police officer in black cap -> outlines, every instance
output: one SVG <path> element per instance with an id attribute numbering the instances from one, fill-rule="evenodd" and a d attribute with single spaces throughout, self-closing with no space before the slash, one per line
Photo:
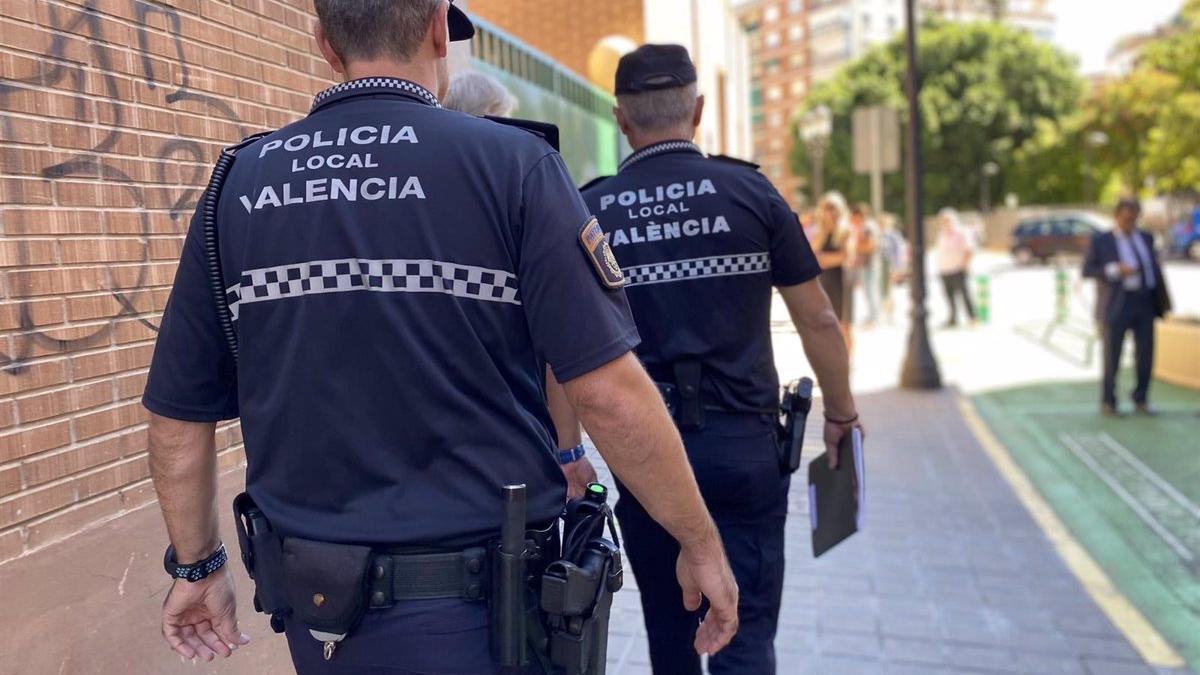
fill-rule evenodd
<path id="1" fill-rule="evenodd" d="M 639 341 L 610 251 L 572 183 L 561 158 L 542 138 L 520 129 L 441 109 L 435 92 L 445 90 L 448 43 L 474 33 L 468 18 L 445 0 L 316 0 L 318 47 L 344 82 L 317 94 L 308 117 L 232 148 L 222 159 L 186 239 L 143 398 L 150 413 L 150 462 L 171 542 L 164 565 L 176 579 L 163 604 L 162 631 L 171 648 L 188 659 L 227 656 L 249 640 L 238 628 L 235 596 L 218 527 L 214 430 L 217 421 L 240 418 L 247 459 L 247 494 L 239 502 L 260 607 L 277 613 L 299 672 L 495 673 L 499 666 L 490 653 L 487 570 L 475 553 L 495 540 L 501 528 L 502 486 L 524 483 L 530 530 L 555 519 L 564 506 L 565 483 L 556 459 L 543 377 L 549 365 L 608 463 L 681 546 L 678 580 L 689 608 L 710 602 L 708 620 L 688 641 L 710 654 L 724 647 L 737 629 L 737 588 L 668 412 L 632 351 Z M 281 585 L 268 585 L 276 563 Z"/>
<path id="2" fill-rule="evenodd" d="M 628 280 L 627 295 L 642 338 L 637 354 L 671 405 L 703 495 L 719 527 L 740 588 L 740 631 L 728 648 L 709 660 L 709 672 L 762 675 L 776 672 L 773 648 L 784 576 L 784 526 L 789 478 L 779 462 L 776 421 L 780 388 L 772 352 L 770 318 L 773 286 L 783 297 L 823 391 L 825 411 L 824 441 L 831 449 L 859 421 L 849 387 L 847 353 L 836 316 L 817 279 L 821 270 L 794 213 L 755 165 L 721 156 L 707 156 L 692 142 L 703 108 L 695 69 L 685 49 L 677 45 L 645 45 L 621 58 L 616 74 L 617 120 L 635 152 L 622 163 L 617 174 L 584 187 L 584 200 L 599 219 Z M 701 662 L 686 644 L 699 616 L 679 606 L 672 562 L 677 546 L 636 490 L 623 491 L 616 510 L 641 595 L 655 674 L 700 674 Z"/>

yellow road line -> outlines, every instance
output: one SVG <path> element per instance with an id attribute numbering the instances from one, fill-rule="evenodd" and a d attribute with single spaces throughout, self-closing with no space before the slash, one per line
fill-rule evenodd
<path id="1" fill-rule="evenodd" d="M 1144 616 L 1119 591 L 1099 565 L 1070 532 L 1033 485 L 1027 476 L 982 420 L 969 400 L 961 398 L 959 402 L 966 423 L 997 469 L 1014 491 L 1018 498 L 1053 544 L 1058 553 L 1092 599 L 1123 634 L 1149 665 L 1165 668 L 1183 668 L 1186 664 L 1182 658 Z"/>

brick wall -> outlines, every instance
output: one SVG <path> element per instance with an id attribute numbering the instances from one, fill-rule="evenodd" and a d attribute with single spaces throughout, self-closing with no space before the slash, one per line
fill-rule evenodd
<path id="1" fill-rule="evenodd" d="M 159 321 L 189 218 L 220 147 L 255 131 L 281 126 L 306 113 L 312 94 L 327 85 L 332 74 L 312 46 L 310 0 L 4 0 L 0 24 L 0 561 L 28 552 L 89 525 L 154 500 L 146 456 L 146 414 L 139 401 Z M 240 432 L 229 424 L 217 433 L 222 468 L 242 462 Z"/>
<path id="2" fill-rule="evenodd" d="M 639 44 L 643 41 L 643 0 L 609 0 L 586 2 L 579 0 L 469 0 L 467 7 L 470 11 L 550 56 L 584 78 L 588 77 L 587 63 L 589 54 L 602 38 L 612 35 L 624 36 Z M 597 82 L 604 88 L 611 89 L 611 82 Z"/>

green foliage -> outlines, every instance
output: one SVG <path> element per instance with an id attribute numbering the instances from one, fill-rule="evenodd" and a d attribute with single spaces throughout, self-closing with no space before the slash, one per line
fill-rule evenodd
<path id="1" fill-rule="evenodd" d="M 995 22 L 960 24 L 933 22 L 921 26 L 917 55 L 924 80 L 920 93 L 925 171 L 925 207 L 930 213 L 944 206 L 971 207 L 978 206 L 983 165 L 991 160 L 1000 166 L 1000 174 L 992 179 L 991 194 L 997 197 L 1018 186 L 1033 190 L 1016 176 L 1019 151 L 1027 158 L 1038 144 L 1046 144 L 1057 132 L 1057 120 L 1066 119 L 1077 110 L 1082 85 L 1071 57 L 1023 31 Z M 871 50 L 811 92 L 805 107 L 828 105 L 834 114 L 834 129 L 826 159 L 825 187 L 842 189 L 852 201 L 866 200 L 869 195 L 868 179 L 852 173 L 851 117 L 855 106 L 882 104 L 901 110 L 902 124 L 906 124 L 904 81 L 906 70 L 902 37 Z M 903 199 L 903 173 L 895 173 L 885 180 L 885 203 L 890 210 L 897 210 Z M 810 176 L 810 161 L 803 143 L 795 144 L 791 167 L 797 175 Z M 1070 196 L 1072 181 L 1065 181 L 1062 187 L 1046 187 L 1046 192 Z"/>
<path id="2" fill-rule="evenodd" d="M 1165 36 L 1148 44 L 1137 67 L 1125 77 L 1098 85 L 1085 102 L 1086 125 L 1089 129 L 1103 131 L 1111 140 L 1100 156 L 1118 176 L 1125 191 L 1145 191 L 1151 183 L 1155 192 L 1200 192 L 1200 0 L 1188 0 L 1175 23 L 1168 28 Z"/>

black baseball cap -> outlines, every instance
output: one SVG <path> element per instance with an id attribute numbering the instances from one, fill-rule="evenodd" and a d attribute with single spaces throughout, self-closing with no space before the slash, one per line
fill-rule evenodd
<path id="1" fill-rule="evenodd" d="M 673 44 L 645 44 L 622 56 L 618 63 L 615 78 L 615 93 L 619 95 L 672 88 L 687 85 L 697 81 L 696 69 L 684 46 Z"/>
<path id="2" fill-rule="evenodd" d="M 474 25 L 468 16 L 462 9 L 458 8 L 453 4 L 454 0 L 450 0 L 450 5 L 448 11 L 448 31 L 450 41 L 461 41 L 471 39 L 475 33 Z"/>

